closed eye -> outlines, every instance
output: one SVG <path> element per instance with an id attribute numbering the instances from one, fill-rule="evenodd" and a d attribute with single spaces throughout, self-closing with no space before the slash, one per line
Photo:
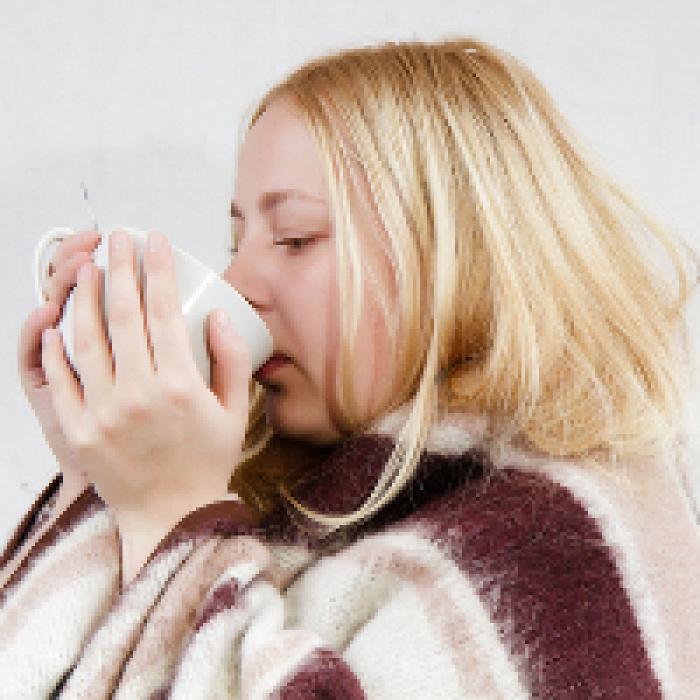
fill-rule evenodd
<path id="1" fill-rule="evenodd" d="M 288 247 L 292 251 L 300 251 L 311 243 L 315 241 L 318 236 L 309 236 L 305 237 L 291 237 L 281 238 L 273 242 L 274 245 L 284 246 Z M 228 249 L 230 255 L 234 255 L 239 251 L 238 242 L 235 244 L 230 246 Z"/>
<path id="2" fill-rule="evenodd" d="M 281 239 L 274 242 L 275 245 L 279 245 L 288 246 L 292 250 L 296 251 L 300 250 L 305 247 L 314 240 L 314 237 L 290 237 Z"/>

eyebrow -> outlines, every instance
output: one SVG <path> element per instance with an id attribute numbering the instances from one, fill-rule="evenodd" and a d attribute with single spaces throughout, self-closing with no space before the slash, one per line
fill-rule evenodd
<path id="1" fill-rule="evenodd" d="M 286 189 L 263 193 L 259 198 L 258 203 L 259 210 L 264 213 L 284 202 L 290 199 L 302 199 L 325 205 L 325 200 L 313 196 L 307 193 L 297 189 Z M 230 214 L 232 218 L 244 218 L 242 213 L 235 201 L 232 201 L 230 207 Z"/>

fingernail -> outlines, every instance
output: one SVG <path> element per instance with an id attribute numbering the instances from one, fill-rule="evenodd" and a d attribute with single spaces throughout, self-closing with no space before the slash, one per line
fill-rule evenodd
<path id="1" fill-rule="evenodd" d="M 231 334 L 233 331 L 233 327 L 226 314 L 224 311 L 219 309 L 214 312 L 214 321 L 219 327 L 221 331 Z"/>
<path id="2" fill-rule="evenodd" d="M 121 231 L 113 231 L 110 235 L 110 246 L 112 251 L 118 251 L 124 248 L 126 244 L 126 233 Z"/>
<path id="3" fill-rule="evenodd" d="M 148 243 L 147 241 L 148 250 L 152 253 L 158 253 L 163 250 L 165 246 L 163 237 L 159 234 L 155 233 L 150 233 L 148 237 Z"/>
<path id="4" fill-rule="evenodd" d="M 92 263 L 87 262 L 79 267 L 77 278 L 79 282 L 86 282 L 91 279 L 92 271 Z"/>

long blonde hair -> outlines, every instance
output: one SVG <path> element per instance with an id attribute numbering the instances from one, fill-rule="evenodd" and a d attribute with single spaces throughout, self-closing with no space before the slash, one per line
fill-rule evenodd
<path id="1" fill-rule="evenodd" d="M 310 512 L 285 493 L 309 517 L 333 529 L 371 515 L 398 492 L 414 473 L 430 427 L 441 410 L 486 414 L 496 427 L 493 439 L 515 439 L 535 450 L 559 457 L 644 455 L 665 447 L 682 425 L 681 389 L 690 365 L 683 309 L 698 280 L 697 254 L 669 234 L 612 182 L 577 140 L 537 78 L 512 56 L 472 38 L 429 43 L 403 42 L 346 51 L 309 62 L 264 95 L 250 121 L 250 127 L 275 97 L 291 98 L 312 129 L 324 159 L 335 218 L 342 339 L 339 383 L 349 427 L 359 430 L 377 416 L 358 416 L 352 393 L 352 356 L 365 279 L 361 242 L 348 203 L 359 171 L 385 233 L 396 282 L 396 300 L 385 299 L 387 326 L 392 329 L 398 377 L 403 379 L 393 405 L 411 401 L 406 423 L 373 493 L 356 512 L 332 517 Z M 257 388 L 252 407 L 247 456 L 255 456 L 271 435 L 262 428 L 261 391 Z M 240 490 L 254 474 L 244 469 L 237 478 Z M 663 271 L 655 262 L 661 259 L 670 264 Z"/>

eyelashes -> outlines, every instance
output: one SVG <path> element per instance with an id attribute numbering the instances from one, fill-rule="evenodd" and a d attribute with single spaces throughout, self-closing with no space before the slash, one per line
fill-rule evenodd
<path id="1" fill-rule="evenodd" d="M 287 237 L 273 242 L 273 245 L 280 246 L 284 246 L 289 248 L 291 252 L 297 252 L 302 250 L 317 239 L 313 236 L 309 236 L 307 237 Z M 232 256 L 238 253 L 238 245 L 234 244 L 228 247 L 228 253 Z"/>
<path id="2" fill-rule="evenodd" d="M 293 251 L 297 251 L 301 250 L 310 244 L 314 239 L 313 237 L 291 237 L 283 239 L 274 242 L 275 245 L 281 245 L 289 247 Z"/>

